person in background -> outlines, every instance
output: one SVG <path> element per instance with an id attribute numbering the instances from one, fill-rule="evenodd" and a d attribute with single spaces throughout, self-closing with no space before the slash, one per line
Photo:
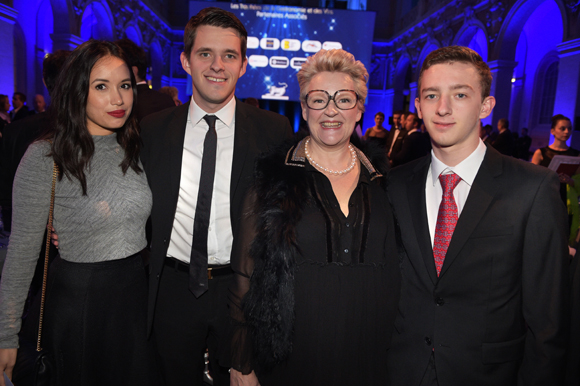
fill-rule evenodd
<path id="1" fill-rule="evenodd" d="M 58 168 L 54 208 L 54 228 L 58 230 L 60 257 L 51 266 L 42 333 L 43 346 L 54 355 L 56 384 L 63 386 L 94 385 L 158 385 L 154 355 L 146 336 L 146 302 L 147 284 L 140 252 L 146 245 L 145 224 L 151 209 L 152 197 L 139 160 L 140 141 L 137 123 L 132 109 L 135 96 L 135 80 L 119 47 L 109 41 L 89 40 L 75 49 L 66 62 L 57 82 L 52 97 L 53 120 L 40 139 L 29 147 L 19 167 L 14 185 L 14 208 L 13 227 L 0 285 L 0 370 L 10 378 L 16 358 L 21 315 L 48 218 L 54 163 Z M 4 386 L 4 378 L 0 376 L 0 385 Z"/>
<path id="2" fill-rule="evenodd" d="M 536 150 L 533 155 L 531 162 L 534 164 L 547 167 L 555 155 L 574 156 L 580 156 L 580 151 L 569 146 L 567 142 L 572 133 L 572 124 L 569 118 L 561 114 L 557 114 L 552 117 L 551 124 L 551 128 L 550 132 L 554 138 L 554 142 L 548 146 Z"/>
<path id="3" fill-rule="evenodd" d="M 373 141 L 377 143 L 377 145 L 386 150 L 387 137 L 389 136 L 389 132 L 383 127 L 383 123 L 385 118 L 384 114 L 381 112 L 377 112 L 374 119 L 375 121 L 375 126 L 367 129 L 363 137 L 364 141 Z"/>
<path id="4" fill-rule="evenodd" d="M 398 111 L 393 112 L 393 116 L 391 118 L 391 122 L 392 122 L 390 131 L 388 132 L 392 132 L 393 130 L 394 129 L 401 128 L 401 116 L 405 113 L 401 110 L 396 110 Z"/>
<path id="5" fill-rule="evenodd" d="M 402 291 L 387 363 L 391 386 L 426 385 L 430 386 L 467 385 L 562 385 L 569 334 L 568 252 L 565 209 L 558 197 L 558 179 L 555 173 L 501 154 L 479 139 L 480 120 L 490 115 L 495 105 L 495 98 L 490 95 L 492 76 L 489 67 L 476 52 L 466 47 L 450 46 L 435 50 L 426 57 L 420 72 L 415 105 L 429 132 L 433 149 L 431 155 L 392 170 L 389 175 L 388 192 L 400 230 Z"/>
<path id="6" fill-rule="evenodd" d="M 47 111 L 41 113 L 35 114 L 20 120 L 7 126 L 4 131 L 4 139 L 0 148 L 0 203 L 5 230 L 9 232 L 11 228 L 12 212 L 12 191 L 14 178 L 17 168 L 29 145 L 38 138 L 41 133 L 48 129 L 50 121 Z M 66 50 L 58 50 L 53 53 L 46 55 L 43 61 L 43 81 L 50 96 L 55 88 L 57 78 L 59 75 L 70 52 Z"/>
<path id="7" fill-rule="evenodd" d="M 431 150 L 431 144 L 428 135 L 420 131 L 419 129 L 421 122 L 416 113 L 408 113 L 405 123 L 405 129 L 407 134 L 404 140 L 400 151 L 391 157 L 392 166 L 398 166 L 409 162 L 427 155 Z"/>
<path id="8" fill-rule="evenodd" d="M 512 133 L 509 129 L 509 121 L 505 118 L 503 118 L 498 121 L 498 129 L 499 133 L 495 140 L 493 141 L 492 146 L 499 152 L 504 155 L 510 156 L 514 156 L 515 146 L 515 142 L 514 137 Z"/>
<path id="9" fill-rule="evenodd" d="M 389 133 L 389 132 L 383 125 L 385 118 L 384 114 L 381 112 L 377 112 L 374 118 L 375 124 L 373 127 L 369 128 L 365 131 L 364 138 L 366 141 L 370 138 L 377 138 L 386 139 Z"/>
<path id="10" fill-rule="evenodd" d="M 261 158 L 256 167 L 257 182 L 247 198 L 241 237 L 235 240 L 232 257 L 235 279 L 230 292 L 230 311 L 236 327 L 232 343 L 231 385 L 293 386 L 300 385 L 384 385 L 388 378 L 385 365 L 396 309 L 400 284 L 394 220 L 385 193 L 385 176 L 387 165 L 383 148 L 368 156 L 349 142 L 355 126 L 364 111 L 368 74 L 363 64 L 344 50 L 321 50 L 309 58 L 298 73 L 302 114 L 311 134 L 300 141 Z"/>
<path id="11" fill-rule="evenodd" d="M 20 119 L 27 117 L 30 113 L 29 109 L 27 105 L 25 105 L 26 101 L 26 95 L 20 92 L 15 92 L 12 101 L 13 109 L 10 113 L 11 122 L 14 122 Z"/>
<path id="12" fill-rule="evenodd" d="M 114 42 L 122 48 L 128 58 L 128 62 L 137 82 L 137 98 L 134 110 L 139 123 L 147 115 L 175 106 L 173 99 L 167 95 L 151 89 L 146 81 L 148 62 L 146 52 L 131 40 L 127 38 L 123 38 Z"/>
<path id="13" fill-rule="evenodd" d="M 0 94 L 0 139 L 2 136 L 3 130 L 5 126 L 11 122 L 9 112 L 10 106 L 9 97 L 6 95 Z"/>
<path id="14" fill-rule="evenodd" d="M 401 150 L 404 139 L 407 133 L 405 129 L 405 124 L 407 112 L 398 112 L 392 115 L 394 123 L 398 114 L 397 126 L 396 126 L 390 130 L 386 142 L 387 156 L 389 159 L 396 154 Z"/>
<path id="15" fill-rule="evenodd" d="M 177 107 L 183 103 L 179 100 L 179 91 L 176 87 L 172 86 L 164 86 L 159 89 L 159 92 L 169 95 L 171 97 Z"/>
<path id="16" fill-rule="evenodd" d="M 249 104 L 255 107 L 260 108 L 258 99 L 251 97 L 245 99 L 245 103 Z"/>
<path id="17" fill-rule="evenodd" d="M 45 112 L 46 108 L 46 103 L 43 95 L 39 94 L 35 95 L 33 106 L 34 104 L 34 109 L 32 113 L 30 114 L 36 113 L 40 113 Z"/>
<path id="18" fill-rule="evenodd" d="M 560 155 L 576 157 L 580 155 L 580 151 L 569 146 L 567 142 L 572 133 L 572 124 L 569 118 L 561 114 L 558 114 L 552 117 L 551 124 L 551 133 L 554 138 L 554 142 L 548 146 L 536 150 L 533 155 L 531 163 L 545 167 L 549 166 L 554 156 Z M 574 234 L 574 211 L 569 198 L 575 194 L 569 190 L 577 186 L 572 176 L 565 173 L 559 173 L 560 185 L 560 196 L 562 200 L 567 206 L 569 214 L 569 220 L 570 232 Z"/>

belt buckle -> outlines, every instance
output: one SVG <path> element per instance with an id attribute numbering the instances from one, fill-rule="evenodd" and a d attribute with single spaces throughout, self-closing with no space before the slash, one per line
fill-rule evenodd
<path id="1" fill-rule="evenodd" d="M 207 272 L 208 278 L 209 280 L 213 279 L 212 272 L 212 268 L 210 267 L 208 267 Z"/>

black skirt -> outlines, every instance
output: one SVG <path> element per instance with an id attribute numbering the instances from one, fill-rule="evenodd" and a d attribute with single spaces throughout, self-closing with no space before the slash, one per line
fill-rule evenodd
<path id="1" fill-rule="evenodd" d="M 62 386 L 113 385 L 158 385 L 157 369 L 155 364 L 153 347 L 147 339 L 146 326 L 147 288 L 146 277 L 141 257 L 137 254 L 124 259 L 94 263 L 75 263 L 66 261 L 59 258 L 52 264 L 48 283 L 43 332 L 43 346 L 51 352 L 55 360 L 57 368 L 57 384 Z"/>

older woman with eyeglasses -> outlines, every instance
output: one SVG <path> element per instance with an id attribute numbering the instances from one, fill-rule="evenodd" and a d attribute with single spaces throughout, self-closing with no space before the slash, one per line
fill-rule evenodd
<path id="1" fill-rule="evenodd" d="M 231 385 L 383 385 L 387 381 L 386 360 L 399 293 L 400 283 L 393 214 L 385 193 L 386 160 L 382 149 L 367 155 L 350 143 L 350 137 L 364 109 L 368 73 L 362 63 L 344 50 L 322 50 L 307 60 L 298 73 L 301 95 L 302 113 L 311 134 L 292 146 L 265 156 L 257 162 L 255 184 L 246 201 L 246 225 L 234 241 L 232 264 L 236 280 L 231 289 L 230 307 L 235 324 L 232 345 Z"/>

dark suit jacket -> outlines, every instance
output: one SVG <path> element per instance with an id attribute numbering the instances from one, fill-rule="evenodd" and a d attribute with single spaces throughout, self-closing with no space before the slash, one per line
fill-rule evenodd
<path id="1" fill-rule="evenodd" d="M 489 146 L 457 223 L 439 278 L 436 273 L 427 219 L 425 199 L 425 182 L 431 158 L 427 156 L 392 170 L 389 179 L 389 195 L 400 227 L 401 245 L 402 292 L 388 363 L 392 386 L 419 385 L 433 352 L 438 382 L 440 386 L 473 385 L 561 385 L 565 354 L 568 338 L 568 263 L 566 211 L 559 197 L 559 178 L 549 170 L 501 155 Z"/>
<path id="2" fill-rule="evenodd" d="M 47 112 L 35 114 L 7 125 L 4 130 L 3 135 L 2 146 L 0 154 L 0 205 L 11 205 L 12 191 L 12 186 L 15 174 L 19 164 L 28 147 L 43 131 L 48 126 L 49 122 Z"/>
<path id="3" fill-rule="evenodd" d="M 137 86 L 137 102 L 134 107 L 138 122 L 140 122 L 145 116 L 171 107 L 175 107 L 175 104 L 169 95 L 150 89 L 148 85 L 142 84 Z"/>
<path id="4" fill-rule="evenodd" d="M 496 150 L 502 154 L 509 156 L 513 156 L 515 149 L 515 140 L 512 133 L 508 128 L 506 130 L 499 134 L 495 140 L 493 141 L 492 145 Z"/>
<path id="5" fill-rule="evenodd" d="M 407 134 L 403 141 L 400 151 L 391 155 L 391 161 L 393 162 L 393 166 L 399 166 L 429 154 L 431 147 L 431 143 L 428 134 L 416 131 L 410 134 Z"/>
<path id="6" fill-rule="evenodd" d="M 28 117 L 30 114 L 31 116 L 31 112 L 28 107 L 29 106 L 23 105 L 21 109 L 19 109 L 15 114 L 12 110 L 10 114 L 11 118 L 11 122 L 15 122 L 15 121 Z M 32 114 L 33 116 L 34 114 L 34 110 L 32 110 Z"/>
<path id="7" fill-rule="evenodd" d="M 178 199 L 181 172 L 183 148 L 187 117 L 190 103 L 187 103 L 149 116 L 141 123 L 143 144 L 141 158 L 153 196 L 153 204 L 151 216 L 152 230 L 148 311 L 148 327 L 151 332 L 159 282 L 168 248 Z M 246 192 L 252 181 L 255 158 L 260 154 L 278 145 L 291 136 L 292 131 L 288 119 L 283 116 L 257 108 L 236 100 L 234 150 L 230 194 L 231 221 L 233 234 L 237 233 L 239 228 L 244 197 Z"/>
<path id="8" fill-rule="evenodd" d="M 403 143 L 404 140 L 407 134 L 406 130 L 401 128 L 399 133 L 392 147 L 391 154 L 391 158 L 401 150 Z M 387 154 L 391 148 L 391 144 L 393 143 L 393 138 L 395 134 L 396 130 L 397 129 L 392 129 L 389 133 L 386 143 L 386 148 Z"/>

